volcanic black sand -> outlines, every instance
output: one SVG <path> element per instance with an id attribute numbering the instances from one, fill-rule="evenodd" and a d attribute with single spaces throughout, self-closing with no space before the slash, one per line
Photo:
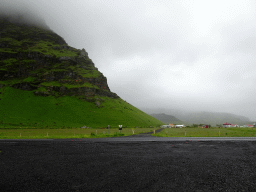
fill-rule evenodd
<path id="1" fill-rule="evenodd" d="M 256 189 L 256 141 L 202 141 L 191 138 L 181 141 L 176 140 L 172 141 L 166 141 L 163 137 L 163 141 L 124 141 L 115 141 L 100 139 L 53 140 L 39 140 L 35 141 L 23 140 L 0 140 L 0 173 L 1 177 L 0 182 L 0 191 L 255 191 Z M 128 138 L 139 138 L 137 136 Z M 147 135 L 144 137 L 153 137 Z"/>

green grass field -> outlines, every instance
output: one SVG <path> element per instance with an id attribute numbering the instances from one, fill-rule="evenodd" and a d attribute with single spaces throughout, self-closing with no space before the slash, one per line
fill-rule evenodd
<path id="1" fill-rule="evenodd" d="M 89 138 L 112 137 L 128 136 L 130 135 L 144 133 L 159 129 L 160 128 L 123 128 L 120 134 L 119 128 L 110 128 L 109 130 L 104 128 L 92 129 L 83 129 L 79 128 L 69 129 L 48 129 L 46 128 L 42 129 L 26 128 L 28 129 L 20 128 L 12 129 L 0 129 L 0 139 L 61 139 Z M 256 137 L 256 129 L 254 128 L 211 128 L 207 129 L 197 128 L 186 128 L 188 129 L 172 128 L 170 129 L 166 128 L 160 132 L 151 135 L 161 137 Z"/>
<path id="2" fill-rule="evenodd" d="M 215 128 L 167 128 L 158 133 L 155 134 L 155 136 L 162 137 L 255 137 L 256 135 L 256 129 L 254 128 L 217 128 L 213 127 Z"/>
<path id="3" fill-rule="evenodd" d="M 123 128 L 120 133 L 118 129 L 85 129 L 77 128 L 75 129 L 0 129 L 0 139 L 58 139 L 79 138 L 89 138 L 110 137 L 125 136 L 142 133 L 151 132 L 155 129 L 153 128 Z"/>

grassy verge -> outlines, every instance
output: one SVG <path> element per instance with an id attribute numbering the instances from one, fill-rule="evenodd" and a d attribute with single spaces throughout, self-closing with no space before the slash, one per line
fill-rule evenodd
<path id="1" fill-rule="evenodd" d="M 153 128 L 123 128 L 120 134 L 119 129 L 83 129 L 79 128 L 71 129 L 22 129 L 18 128 L 20 129 L 0 129 L 0 139 L 58 139 L 79 138 L 90 138 L 111 137 L 128 136 L 130 135 L 142 133 L 151 132 L 155 129 Z"/>
<path id="2" fill-rule="evenodd" d="M 202 128 L 166 128 L 160 132 L 154 135 L 154 136 L 163 137 L 255 137 L 256 135 L 256 129 L 254 128 L 210 128 L 206 129 Z"/>

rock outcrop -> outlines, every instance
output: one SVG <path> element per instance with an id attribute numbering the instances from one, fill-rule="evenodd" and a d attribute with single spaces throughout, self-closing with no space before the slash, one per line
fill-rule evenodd
<path id="1" fill-rule="evenodd" d="M 0 17 L 0 87 L 10 86 L 14 88 L 30 91 L 34 91 L 34 94 L 40 96 L 47 96 L 52 95 L 57 97 L 66 95 L 71 96 L 79 96 L 79 98 L 84 98 L 97 96 L 104 96 L 114 98 L 119 98 L 115 93 L 111 92 L 108 86 L 106 77 L 97 69 L 85 50 L 86 49 L 81 50 L 68 46 L 64 39 L 50 30 L 24 24 L 11 22 L 7 17 Z"/>

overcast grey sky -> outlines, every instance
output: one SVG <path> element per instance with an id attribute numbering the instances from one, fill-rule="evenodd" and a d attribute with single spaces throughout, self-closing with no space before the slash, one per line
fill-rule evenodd
<path id="1" fill-rule="evenodd" d="M 84 47 L 98 68 L 107 78 L 110 89 L 126 101 L 139 108 L 148 107 L 200 110 L 218 112 L 228 112 L 248 117 L 252 120 L 256 120 L 256 102 L 255 98 L 256 92 L 255 84 L 256 80 L 256 1 L 252 0 L 150 0 L 22 0 L 0 0 L 0 7 L 16 9 L 31 8 L 40 16 L 42 16 L 49 27 L 64 38 L 70 46 L 80 49 Z"/>

